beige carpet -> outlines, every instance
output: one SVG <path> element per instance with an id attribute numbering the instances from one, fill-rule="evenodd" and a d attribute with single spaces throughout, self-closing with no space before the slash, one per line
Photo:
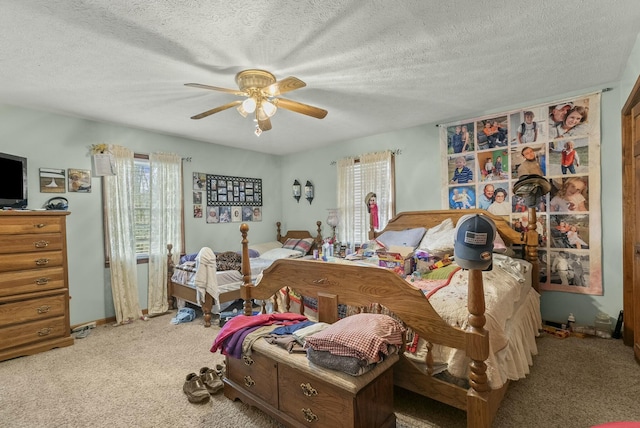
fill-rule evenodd
<path id="1" fill-rule="evenodd" d="M 0 363 L 0 427 L 261 427 L 268 428 L 281 426 L 262 413 L 239 402 L 230 402 L 221 392 L 205 405 L 190 404 L 181 389 L 187 373 L 222 362 L 222 356 L 208 352 L 218 328 L 203 328 L 201 316 L 191 323 L 170 325 L 171 314 L 118 327 L 99 326 L 86 338 L 76 340 L 73 346 Z M 640 366 L 634 361 L 632 351 L 618 340 L 540 337 L 539 356 L 535 357 L 531 374 L 525 379 L 511 384 L 497 417 L 494 427 L 584 427 L 617 420 L 640 420 Z M 395 404 L 399 427 L 465 427 L 467 422 L 463 412 L 397 388 Z"/>

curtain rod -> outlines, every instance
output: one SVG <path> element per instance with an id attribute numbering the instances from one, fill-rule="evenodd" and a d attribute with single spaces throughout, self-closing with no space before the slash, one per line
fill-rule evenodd
<path id="1" fill-rule="evenodd" d="M 607 92 L 611 91 L 615 88 L 609 87 L 602 89 L 598 91 L 593 92 L 572 97 L 569 98 L 589 97 L 587 96 L 589 96 Z M 463 122 L 467 119 L 463 119 L 463 120 L 454 121 L 447 123 L 437 124 L 434 126 L 438 127 L 445 126 L 454 124 L 457 122 Z M 540 104 L 533 106 L 534 107 L 542 106 L 543 105 L 547 104 L 554 105 L 552 104 L 557 104 L 562 101 L 554 101 L 556 102 L 551 102 Z M 516 111 L 518 111 L 518 109 L 514 110 L 510 110 L 509 112 Z"/>
<path id="2" fill-rule="evenodd" d="M 393 150 L 389 150 L 393 156 L 399 156 L 402 152 L 402 150 L 400 149 L 395 149 Z M 330 165 L 335 165 L 337 164 L 337 160 L 336 162 L 335 160 L 330 162 Z M 356 156 L 356 159 L 359 159 L 359 156 Z"/>

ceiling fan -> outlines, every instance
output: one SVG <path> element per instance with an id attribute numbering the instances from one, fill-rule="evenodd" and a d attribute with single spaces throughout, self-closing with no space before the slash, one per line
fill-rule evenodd
<path id="1" fill-rule="evenodd" d="M 321 119 L 327 115 L 327 110 L 279 97 L 283 94 L 303 87 L 307 84 L 295 77 L 291 76 L 278 81 L 273 74 L 267 71 L 258 69 L 247 69 L 236 74 L 235 79 L 239 89 L 231 89 L 194 83 L 185 83 L 186 86 L 218 91 L 246 97 L 246 100 L 237 100 L 201 113 L 191 117 L 191 119 L 200 119 L 236 106 L 238 111 L 244 118 L 255 112 L 256 129 L 254 133 L 258 136 L 264 131 L 272 129 L 270 118 L 274 115 L 279 108 Z"/>

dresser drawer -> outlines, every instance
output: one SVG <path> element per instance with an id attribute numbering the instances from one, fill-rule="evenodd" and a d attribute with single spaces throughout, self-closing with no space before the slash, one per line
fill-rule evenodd
<path id="1" fill-rule="evenodd" d="M 47 296 L 25 300 L 15 301 L 8 303 L 0 303 L 0 325 L 4 326 L 37 320 L 57 316 L 64 315 L 66 307 L 67 298 L 65 293 L 60 293 Z"/>
<path id="2" fill-rule="evenodd" d="M 0 235 L 0 254 L 9 254 L 44 251 L 61 250 L 63 247 L 63 237 L 61 234 L 49 233 L 47 234 L 36 234 L 14 235 Z"/>
<path id="3" fill-rule="evenodd" d="M 278 371 L 280 410 L 286 413 L 300 422 L 310 426 L 338 428 L 343 427 L 353 427 L 355 398 L 348 392 L 337 388 L 330 384 L 309 376 L 283 364 L 279 364 Z"/>
<path id="4" fill-rule="evenodd" d="M 254 352 L 248 359 L 239 359 L 228 357 L 226 365 L 226 375 L 229 379 L 249 392 L 258 396 L 276 408 L 278 404 L 277 365 L 273 360 Z"/>
<path id="5" fill-rule="evenodd" d="M 69 332 L 65 320 L 65 316 L 61 316 L 32 322 L 0 328 L 0 349 L 5 349 L 27 344 L 31 344 L 41 341 L 45 341 L 49 339 L 69 336 Z"/>
<path id="6" fill-rule="evenodd" d="M 6 272 L 0 273 L 0 297 L 51 290 L 65 287 L 65 276 L 63 266 L 49 268 L 37 269 L 13 272 Z"/>
<path id="7" fill-rule="evenodd" d="M 43 268 L 57 266 L 63 266 L 64 259 L 62 251 L 44 251 L 40 252 L 36 252 L 17 254 L 0 254 L 0 272 L 19 271 L 19 270 Z"/>
<path id="8" fill-rule="evenodd" d="M 64 216 L 26 216 L 16 215 L 14 216 L 2 216 L 2 226 L 0 229 L 0 235 L 15 234 L 32 234 L 55 233 L 59 233 L 63 231 L 65 218 Z"/>

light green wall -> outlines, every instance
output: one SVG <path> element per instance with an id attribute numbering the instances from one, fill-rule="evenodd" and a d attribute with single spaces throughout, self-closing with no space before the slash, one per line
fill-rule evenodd
<path id="1" fill-rule="evenodd" d="M 48 198 L 58 195 L 68 198 L 71 213 L 67 218 L 67 232 L 71 321 L 72 325 L 115 316 L 108 270 L 104 268 L 103 222 L 101 196 L 101 178 L 92 178 L 92 193 L 44 194 L 39 191 L 38 181 L 39 167 L 91 169 L 89 146 L 98 143 L 120 144 L 140 153 L 173 152 L 185 157 L 192 157 L 192 162 L 183 162 L 185 182 L 185 232 L 187 251 L 195 252 L 205 245 L 217 250 L 240 250 L 239 223 L 208 225 L 203 218 L 194 219 L 192 213 L 192 172 L 199 172 L 262 178 L 264 190 L 263 222 L 250 222 L 250 235 L 255 242 L 274 239 L 275 222 L 281 218 L 280 157 L 199 142 L 122 127 L 21 108 L 0 105 L 0 151 L 27 157 L 29 177 L 29 208 L 41 208 Z M 139 295 L 141 307 L 146 309 L 148 276 L 146 263 L 138 266 Z"/>
<path id="2" fill-rule="evenodd" d="M 327 209 L 336 206 L 336 166 L 330 163 L 343 157 L 387 149 L 402 150 L 396 161 L 397 189 L 397 211 L 441 209 L 439 132 L 434 123 L 343 142 L 308 152 L 280 157 L 199 142 L 133 129 L 26 109 L 0 105 L 0 151 L 25 156 L 29 159 L 29 208 L 40 208 L 51 195 L 40 193 L 38 186 L 38 169 L 42 167 L 90 169 L 89 145 L 103 142 L 123 145 L 142 153 L 162 151 L 176 153 L 193 161 L 184 163 L 185 191 L 185 231 L 188 251 L 193 252 L 206 245 L 218 250 L 240 249 L 239 224 L 207 225 L 204 220 L 192 218 L 191 177 L 193 172 L 198 172 L 255 177 L 263 180 L 264 198 L 263 221 L 249 224 L 251 242 L 264 242 L 273 238 L 275 221 L 282 221 L 284 231 L 291 229 L 315 230 L 315 220 L 326 221 Z M 615 318 L 622 307 L 622 204 L 622 189 L 620 111 L 640 72 L 640 39 L 630 54 L 629 61 L 619 82 L 559 95 L 551 99 L 528 100 L 521 105 L 505 106 L 467 116 L 479 116 L 580 95 L 607 87 L 613 89 L 602 94 L 602 231 L 603 274 L 604 296 L 590 296 L 546 291 L 542 297 L 542 312 L 545 319 L 562 320 L 572 311 L 580 323 L 589 323 L 600 309 Z M 69 200 L 71 214 L 68 218 L 68 251 L 71 300 L 71 324 L 77 324 L 114 316 L 108 271 L 104 267 L 100 178 L 93 178 L 93 192 L 86 194 L 64 193 Z M 298 203 L 291 197 L 291 185 L 296 178 L 303 184 L 309 179 L 315 187 L 315 198 L 310 205 L 304 198 Z M 146 307 L 147 265 L 138 265 L 140 305 Z"/>
<path id="3" fill-rule="evenodd" d="M 283 163 L 286 167 L 281 177 L 283 189 L 289 187 L 295 178 L 312 181 L 316 187 L 316 197 L 311 208 L 306 204 L 299 207 L 291 197 L 283 199 L 283 220 L 296 228 L 309 228 L 309 218 L 325 220 L 327 216 L 326 209 L 335 206 L 336 171 L 330 162 L 339 158 L 387 149 L 402 149 L 402 154 L 396 158 L 397 212 L 413 210 L 441 209 L 439 132 L 436 124 L 426 124 L 421 126 L 339 143 L 312 151 L 283 157 Z M 481 116 L 594 92 L 606 88 L 612 89 L 602 93 L 601 136 L 601 167 L 603 172 L 601 181 L 602 231 L 603 296 L 587 296 L 569 293 L 553 292 L 544 292 L 541 298 L 542 314 L 545 319 L 562 321 L 573 311 L 578 323 L 592 323 L 597 311 L 604 311 L 615 319 L 622 308 L 622 187 L 620 111 L 640 72 L 640 36 L 629 59 L 620 82 L 614 82 L 594 88 L 585 88 L 548 99 L 528 100 L 520 105 L 504 106 L 451 120 Z"/>

